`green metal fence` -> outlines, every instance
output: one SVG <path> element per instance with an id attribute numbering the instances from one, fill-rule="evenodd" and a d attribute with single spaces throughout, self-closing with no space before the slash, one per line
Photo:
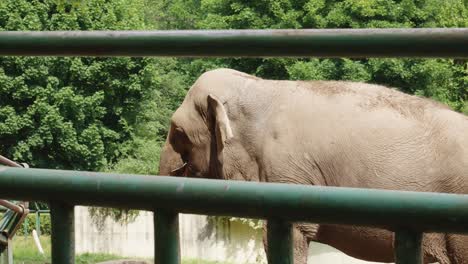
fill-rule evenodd
<path id="1" fill-rule="evenodd" d="M 184 31 L 111 31 L 67 32 L 0 32 L 0 55 L 99 56 L 173 56 L 196 57 L 307 57 L 312 56 L 331 57 L 439 57 L 466 58 L 468 53 L 468 29 L 456 28 L 458 29 L 336 29 L 318 30 L 314 29 L 302 30 L 228 30 Z"/>
<path id="2" fill-rule="evenodd" d="M 385 228 L 395 232 L 395 252 L 398 263 L 422 263 L 421 241 L 423 232 L 445 232 L 468 233 L 468 195 L 425 193 L 262 183 L 166 177 L 155 177 L 70 171 L 27 169 L 0 167 L 0 198 L 47 201 L 50 205 L 52 228 L 52 263 L 74 263 L 74 219 L 73 206 L 78 205 L 87 205 L 138 209 L 154 211 L 155 239 L 155 262 L 165 264 L 180 263 L 178 225 L 178 213 L 221 215 L 267 219 L 269 224 L 268 233 L 268 259 L 271 264 L 292 264 L 292 222 L 304 222 L 359 225 Z M 206 31 L 106 32 L 0 32 L 0 55 L 69 56 L 177 56 L 204 57 L 208 56 L 229 57 L 305 57 L 309 56 L 330 57 L 439 57 L 468 58 L 468 29 L 382 29 L 340 30 L 253 30 Z"/>
<path id="3" fill-rule="evenodd" d="M 155 211 L 155 251 L 156 263 L 178 263 L 179 258 L 177 213 L 185 213 L 233 216 L 268 219 L 271 226 L 268 233 L 271 258 L 271 263 L 293 263 L 285 257 L 292 255 L 291 236 L 291 222 L 305 222 L 347 224 L 381 227 L 396 231 L 397 255 L 401 257 L 396 263 L 421 263 L 421 254 L 420 245 L 422 232 L 468 232 L 468 195 L 443 194 L 328 187 L 200 179 L 99 173 L 53 170 L 0 168 L 1 197 L 15 199 L 48 201 L 51 207 L 53 263 L 73 263 L 74 251 L 73 232 L 74 226 L 73 205 L 86 205 L 140 209 Z"/>
<path id="4" fill-rule="evenodd" d="M 29 212 L 28 208 L 28 204 L 29 203 L 25 202 L 18 204 L 5 200 L 0 200 L 0 213 L 2 213 L 2 217 L 0 219 L 0 264 L 13 264 L 13 259 L 12 242 L 13 238 L 21 225 L 26 219 Z M 0 166 L 7 166 L 20 168 L 27 167 L 27 164 L 21 165 L 0 155 Z"/>

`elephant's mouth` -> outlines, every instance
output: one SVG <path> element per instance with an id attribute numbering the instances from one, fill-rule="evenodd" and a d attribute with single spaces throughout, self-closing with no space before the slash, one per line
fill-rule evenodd
<path id="1" fill-rule="evenodd" d="M 184 163 L 179 167 L 175 169 L 170 172 L 170 176 L 185 176 L 187 169 L 187 167 L 188 163 L 186 162 Z"/>

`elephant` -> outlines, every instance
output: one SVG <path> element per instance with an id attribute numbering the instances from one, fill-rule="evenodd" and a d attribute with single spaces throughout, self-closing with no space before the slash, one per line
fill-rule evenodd
<path id="1" fill-rule="evenodd" d="M 231 69 L 215 69 L 202 74 L 191 87 L 181 105 L 172 115 L 170 127 L 160 160 L 160 175 L 313 185 L 467 194 L 468 190 L 468 117 L 432 100 L 406 94 L 385 86 L 347 81 L 304 81 L 268 80 Z M 383 229 L 354 226 L 306 223 L 294 223 L 294 260 L 296 264 L 307 263 L 307 250 L 310 240 L 330 245 L 353 257 L 369 261 L 394 262 L 394 233 Z M 424 263 L 468 263 L 468 236 L 442 233 L 428 233 L 423 235 Z"/>

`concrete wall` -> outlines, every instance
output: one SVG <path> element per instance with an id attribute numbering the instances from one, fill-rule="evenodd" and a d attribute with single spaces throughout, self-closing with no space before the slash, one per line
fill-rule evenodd
<path id="1" fill-rule="evenodd" d="M 261 230 L 255 230 L 239 222 L 215 221 L 205 216 L 187 215 L 180 215 L 181 254 L 183 258 L 194 259 L 203 259 L 217 261 L 224 261 L 232 263 L 267 263 L 263 247 Z M 123 256 L 153 258 L 153 217 L 151 212 L 141 212 L 136 221 L 126 225 L 121 225 L 108 219 L 100 231 L 92 222 L 86 207 L 76 207 L 75 212 L 76 253 L 93 252 L 111 253 Z M 309 263 L 363 264 L 368 263 L 351 258 L 328 246 L 312 242 L 309 249 Z"/>

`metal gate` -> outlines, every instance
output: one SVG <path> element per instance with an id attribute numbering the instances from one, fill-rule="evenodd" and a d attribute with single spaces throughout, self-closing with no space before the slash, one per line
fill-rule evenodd
<path id="1" fill-rule="evenodd" d="M 358 225 L 385 228 L 395 232 L 395 252 L 398 263 L 422 263 L 421 242 L 423 232 L 445 232 L 468 233 L 468 195 L 425 193 L 264 183 L 166 177 L 155 177 L 70 171 L 10 168 L 0 167 L 0 198 L 47 201 L 51 209 L 52 237 L 52 263 L 74 263 L 74 222 L 73 206 L 85 205 L 140 209 L 154 211 L 155 239 L 155 262 L 163 264 L 180 263 L 178 224 L 178 213 L 221 215 L 268 219 L 268 259 L 271 264 L 293 264 L 292 222 L 305 222 Z M 337 29 L 333 30 L 239 30 L 217 31 L 160 31 L 30 32 L 0 32 L 0 55 L 31 56 L 144 56 L 223 57 L 421 57 L 468 58 L 468 29 Z"/>

